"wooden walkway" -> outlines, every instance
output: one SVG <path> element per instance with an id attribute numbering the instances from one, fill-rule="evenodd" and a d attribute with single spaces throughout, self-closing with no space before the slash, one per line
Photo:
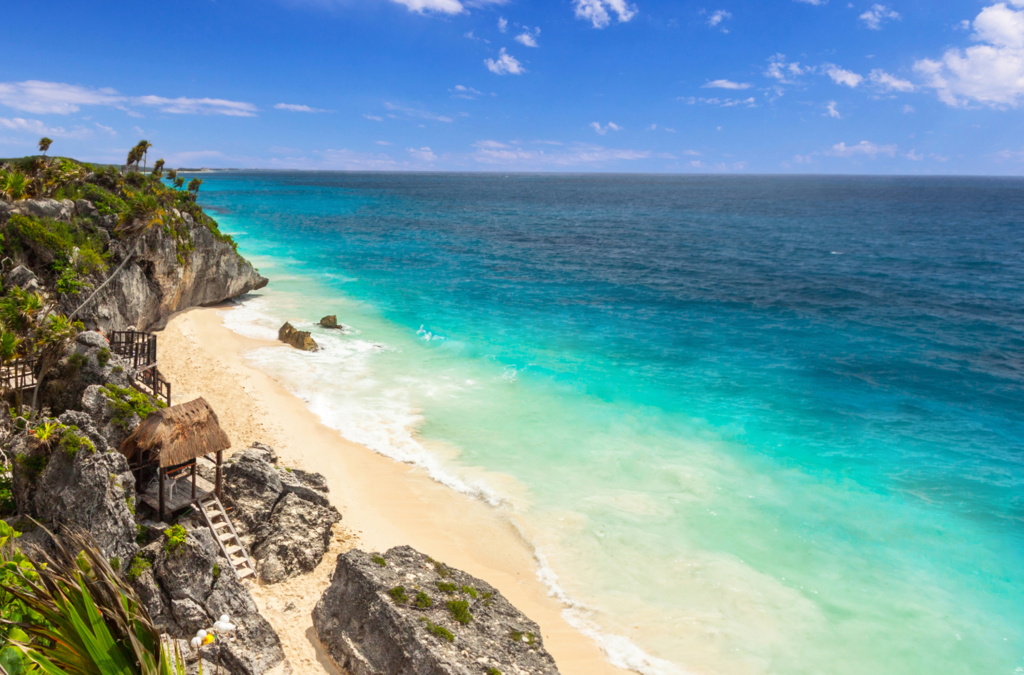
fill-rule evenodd
<path id="1" fill-rule="evenodd" d="M 255 578 L 256 572 L 255 567 L 248 555 L 223 506 L 215 494 L 211 494 L 207 497 L 196 502 L 205 521 L 218 543 L 224 556 L 231 564 L 240 579 Z"/>
<path id="2" fill-rule="evenodd" d="M 177 478 L 166 478 L 164 492 L 166 513 L 170 514 L 189 506 L 195 501 L 203 499 L 214 493 L 215 486 L 200 476 L 196 476 L 196 497 L 194 501 L 191 493 L 192 487 L 191 476 L 187 474 Z M 156 480 L 139 496 L 143 502 L 159 513 L 159 487 Z"/>

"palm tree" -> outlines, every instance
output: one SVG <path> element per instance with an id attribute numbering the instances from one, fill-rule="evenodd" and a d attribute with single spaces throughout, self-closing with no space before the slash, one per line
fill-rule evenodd
<path id="1" fill-rule="evenodd" d="M 128 154 L 126 162 L 126 166 L 129 167 L 135 165 L 137 171 L 137 165 L 142 158 L 142 152 L 137 145 L 131 149 Z"/>
<path id="2" fill-rule="evenodd" d="M 141 158 L 143 161 L 144 167 L 144 171 L 146 166 L 146 158 L 148 154 L 148 149 L 152 148 L 152 144 L 145 140 L 141 140 L 135 147 L 140 151 Z"/>
<path id="3" fill-rule="evenodd" d="M 43 153 L 44 158 L 53 141 L 49 137 L 44 137 L 40 139 L 38 146 L 39 150 Z"/>
<path id="4" fill-rule="evenodd" d="M 168 169 L 167 174 L 167 179 L 173 183 L 176 180 L 177 176 L 177 170 L 175 169 Z"/>
<path id="5" fill-rule="evenodd" d="M 154 169 L 152 173 L 154 177 L 158 179 L 162 177 L 163 169 L 165 162 L 163 159 L 158 159 L 154 165 Z"/>
<path id="6" fill-rule="evenodd" d="M 197 199 L 198 192 L 201 185 L 203 181 L 197 178 L 193 178 L 189 183 L 187 188 L 188 192 L 192 194 L 193 202 Z"/>
<path id="7" fill-rule="evenodd" d="M 176 177 L 173 182 L 174 186 L 176 189 L 180 189 L 184 184 L 184 178 L 182 177 Z"/>

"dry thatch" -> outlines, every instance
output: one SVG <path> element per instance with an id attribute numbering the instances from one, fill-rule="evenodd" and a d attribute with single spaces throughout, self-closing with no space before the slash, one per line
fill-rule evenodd
<path id="1" fill-rule="evenodd" d="M 197 457 L 229 448 L 231 444 L 229 438 L 221 428 L 216 414 L 204 398 L 199 398 L 192 401 L 158 410 L 148 415 L 122 444 L 119 451 L 130 460 L 147 456 L 158 457 L 158 466 L 165 467 L 181 464 Z"/>

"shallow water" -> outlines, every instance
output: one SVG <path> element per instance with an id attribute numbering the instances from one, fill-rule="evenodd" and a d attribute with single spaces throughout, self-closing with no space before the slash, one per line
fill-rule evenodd
<path id="1" fill-rule="evenodd" d="M 201 199 L 272 283 L 226 315 L 229 327 L 249 335 L 273 338 L 284 319 L 313 332 L 323 351 L 256 350 L 250 359 L 299 394 L 328 425 L 386 455 L 424 466 L 436 479 L 501 507 L 537 548 L 547 581 L 572 604 L 571 620 L 601 641 L 613 662 L 649 673 L 1024 673 L 1024 521 L 1024 181 L 1013 179 L 262 173 L 206 174 Z M 327 331 L 311 324 L 325 314 L 337 314 L 346 331 Z"/>

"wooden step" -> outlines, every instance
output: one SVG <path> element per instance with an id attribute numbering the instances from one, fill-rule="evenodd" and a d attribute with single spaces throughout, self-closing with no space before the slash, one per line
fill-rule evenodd
<path id="1" fill-rule="evenodd" d="M 237 570 L 237 575 L 240 579 L 244 579 L 255 575 L 255 573 L 247 566 Z"/>
<path id="2" fill-rule="evenodd" d="M 242 551 L 243 551 L 243 547 L 240 545 L 225 545 L 225 551 L 229 557 Z"/>

